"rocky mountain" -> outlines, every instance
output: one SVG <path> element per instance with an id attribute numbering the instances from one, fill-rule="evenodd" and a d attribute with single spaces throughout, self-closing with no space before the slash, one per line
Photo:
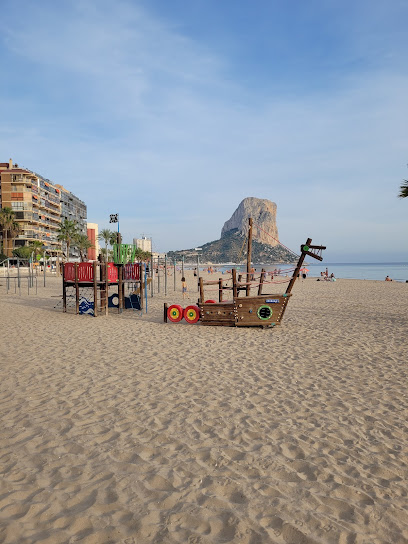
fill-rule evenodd
<path id="1" fill-rule="evenodd" d="M 181 250 L 168 252 L 167 256 L 172 260 L 180 261 L 183 257 L 186 262 L 195 263 L 198 255 L 201 263 L 211 263 L 215 264 L 222 263 L 242 263 L 246 262 L 247 250 L 247 237 L 240 233 L 238 229 L 228 230 L 221 239 L 201 245 L 198 252 L 196 249 Z M 253 239 L 252 246 L 252 262 L 257 263 L 290 263 L 296 260 L 293 254 L 281 246 L 273 246 L 261 243 Z"/>
<path id="2" fill-rule="evenodd" d="M 180 260 L 184 258 L 185 262 L 195 262 L 198 254 L 201 263 L 239 263 L 246 262 L 247 248 L 248 218 L 252 216 L 253 222 L 252 263 L 291 263 L 296 259 L 292 253 L 278 244 L 278 231 L 276 223 L 276 204 L 268 200 L 249 197 L 242 201 L 229 220 L 224 223 L 220 239 L 205 244 L 196 249 L 180 250 L 167 253 L 170 259 Z"/>
<path id="3" fill-rule="evenodd" d="M 248 218 L 252 216 L 253 222 L 253 239 L 264 244 L 272 246 L 278 246 L 279 241 L 276 219 L 277 204 L 266 199 L 261 199 L 253 197 L 246 197 L 239 205 L 229 220 L 225 222 L 221 232 L 221 238 L 231 231 L 236 230 L 243 235 L 247 237 L 248 229 Z"/>

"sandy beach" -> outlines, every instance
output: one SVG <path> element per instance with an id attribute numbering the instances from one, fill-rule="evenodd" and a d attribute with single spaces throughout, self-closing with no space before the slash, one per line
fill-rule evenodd
<path id="1" fill-rule="evenodd" d="M 63 313 L 58 296 L 62 294 L 62 279 L 52 278 L 34 294 L 6 292 L 5 278 L 0 277 L 1 368 L 0 483 L 0 544 L 113 544 L 177 543 L 396 544 L 408 543 L 408 368 L 407 364 L 408 284 L 394 282 L 343 280 L 335 282 L 297 281 L 281 326 L 273 329 L 233 328 L 163 323 L 163 303 L 183 303 L 180 290 L 173 294 L 171 280 L 168 293 L 148 298 L 148 314 L 128 311 L 95 318 Z M 197 300 L 196 287 L 189 271 L 191 303 Z"/>

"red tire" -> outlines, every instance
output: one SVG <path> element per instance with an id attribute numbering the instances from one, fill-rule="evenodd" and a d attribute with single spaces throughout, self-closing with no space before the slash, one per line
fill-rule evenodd
<path id="1" fill-rule="evenodd" d="M 211 299 L 205 301 L 206 305 L 208 303 L 216 303 L 216 301 Z"/>
<path id="2" fill-rule="evenodd" d="M 194 324 L 198 322 L 200 318 L 200 308 L 194 305 L 192 305 L 187 307 L 184 310 L 184 318 L 186 322 L 190 324 Z"/>
<path id="3" fill-rule="evenodd" d="M 169 320 L 175 323 L 180 322 L 183 318 L 183 309 L 180 305 L 174 304 L 169 307 L 167 311 L 167 316 Z"/>

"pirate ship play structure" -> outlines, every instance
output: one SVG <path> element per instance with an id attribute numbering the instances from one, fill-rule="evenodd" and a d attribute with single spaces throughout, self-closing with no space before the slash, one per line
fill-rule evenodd
<path id="1" fill-rule="evenodd" d="M 254 275 L 251 271 L 251 256 L 253 225 L 252 217 L 249 219 L 247 262 L 247 269 L 246 274 L 237 276 L 237 270 L 232 268 L 232 276 L 229 281 L 222 279 L 214 281 L 204 281 L 202 277 L 199 278 L 199 286 L 200 294 L 198 306 L 189 306 L 183 310 L 179 305 L 165 306 L 164 313 L 164 319 L 176 322 L 184 318 L 189 323 L 195 323 L 199 321 L 206 326 L 259 327 L 272 327 L 280 324 L 285 312 L 294 284 L 300 273 L 306 256 L 322 261 L 322 252 L 326 247 L 311 244 L 312 240 L 309 237 L 301 247 L 301 252 L 286 290 L 283 294 L 269 294 L 262 292 L 268 284 L 282 283 L 282 280 L 268 282 L 266 272 L 263 268 L 259 280 L 255 280 Z M 206 300 L 204 288 L 209 286 L 218 286 L 218 303 L 214 300 Z M 232 291 L 232 300 L 224 300 L 224 291 Z M 257 295 L 251 294 L 251 288 L 257 290 Z M 240 296 L 241 292 L 245 292 L 245 296 Z M 242 281 L 242 276 L 245 276 L 245 281 Z"/>

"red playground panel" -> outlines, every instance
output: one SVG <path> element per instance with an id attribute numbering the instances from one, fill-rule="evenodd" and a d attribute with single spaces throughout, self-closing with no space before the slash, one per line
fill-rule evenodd
<path id="1" fill-rule="evenodd" d="M 75 264 L 78 266 L 78 283 L 93 282 L 93 264 L 91 263 L 65 263 L 64 268 L 64 280 L 70 282 L 75 282 Z M 140 279 L 140 264 L 130 264 L 127 273 L 125 270 L 124 279 L 129 279 L 136 280 Z M 118 282 L 118 270 L 115 264 L 111 262 L 112 263 L 108 263 L 108 282 Z"/>

